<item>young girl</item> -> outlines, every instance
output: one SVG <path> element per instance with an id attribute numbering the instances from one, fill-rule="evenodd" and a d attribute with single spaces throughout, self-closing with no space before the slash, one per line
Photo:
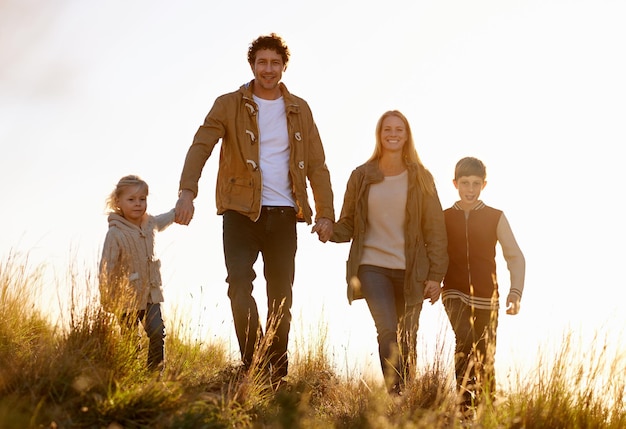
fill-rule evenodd
<path id="1" fill-rule="evenodd" d="M 109 227 L 104 243 L 100 265 L 100 284 L 101 302 L 105 310 L 119 315 L 122 327 L 130 329 L 136 328 L 140 321 L 149 337 L 149 345 L 147 365 L 149 370 L 158 370 L 163 368 L 165 328 L 162 316 L 160 303 L 164 301 L 160 271 L 160 261 L 154 257 L 154 243 L 155 231 L 163 230 L 173 223 L 175 213 L 173 209 L 166 213 L 156 216 L 146 214 L 147 206 L 148 186 L 146 182 L 133 174 L 121 178 L 107 200 L 108 219 Z"/>

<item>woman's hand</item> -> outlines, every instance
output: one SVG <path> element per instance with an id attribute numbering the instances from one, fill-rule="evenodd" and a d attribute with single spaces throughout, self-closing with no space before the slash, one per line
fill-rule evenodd
<path id="1" fill-rule="evenodd" d="M 424 300 L 429 299 L 432 305 L 437 302 L 441 294 L 441 290 L 440 283 L 428 280 L 423 283 L 425 284 L 424 291 Z"/>

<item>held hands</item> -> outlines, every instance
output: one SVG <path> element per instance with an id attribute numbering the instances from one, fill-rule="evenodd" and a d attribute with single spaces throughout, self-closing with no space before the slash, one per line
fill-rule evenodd
<path id="1" fill-rule="evenodd" d="M 175 222 L 182 225 L 189 225 L 189 224 L 193 217 L 194 211 L 193 199 L 194 197 L 193 192 L 189 190 L 182 190 L 179 195 L 179 198 L 176 204 L 175 209 Z"/>
<path id="2" fill-rule="evenodd" d="M 424 300 L 429 299 L 431 304 L 435 304 L 438 300 L 441 294 L 441 290 L 440 283 L 430 280 L 424 282 L 425 285 L 424 290 Z"/>
<path id="3" fill-rule="evenodd" d="M 330 238 L 332 234 L 333 230 L 333 223 L 330 219 L 326 218 L 319 218 L 316 222 L 311 231 L 311 233 L 318 233 L 318 239 L 323 243 L 327 242 Z"/>
<path id="4" fill-rule="evenodd" d="M 506 305 L 507 305 L 506 312 L 507 314 L 511 315 L 515 315 L 519 313 L 520 307 L 520 297 L 514 294 L 509 294 L 507 298 Z"/>

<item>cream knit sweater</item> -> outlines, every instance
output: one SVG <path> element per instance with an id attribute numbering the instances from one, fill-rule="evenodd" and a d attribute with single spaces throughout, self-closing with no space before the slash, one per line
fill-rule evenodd
<path id="1" fill-rule="evenodd" d="M 105 238 L 99 270 L 101 303 L 106 311 L 122 311 L 145 310 L 148 303 L 158 303 L 164 301 L 160 269 L 160 261 L 154 256 L 154 244 L 155 232 L 163 230 L 173 223 L 175 214 L 174 208 L 170 211 L 156 216 L 146 215 L 140 228 L 120 215 L 113 213 L 108 216 L 109 229 Z"/>

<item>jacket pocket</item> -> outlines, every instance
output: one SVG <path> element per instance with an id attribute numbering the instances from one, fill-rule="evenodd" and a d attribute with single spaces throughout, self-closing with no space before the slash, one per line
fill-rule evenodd
<path id="1" fill-rule="evenodd" d="M 254 188 L 252 179 L 248 177 L 231 177 L 224 183 L 221 195 L 226 207 L 230 209 L 241 209 L 248 212 L 253 205 L 254 197 Z"/>

